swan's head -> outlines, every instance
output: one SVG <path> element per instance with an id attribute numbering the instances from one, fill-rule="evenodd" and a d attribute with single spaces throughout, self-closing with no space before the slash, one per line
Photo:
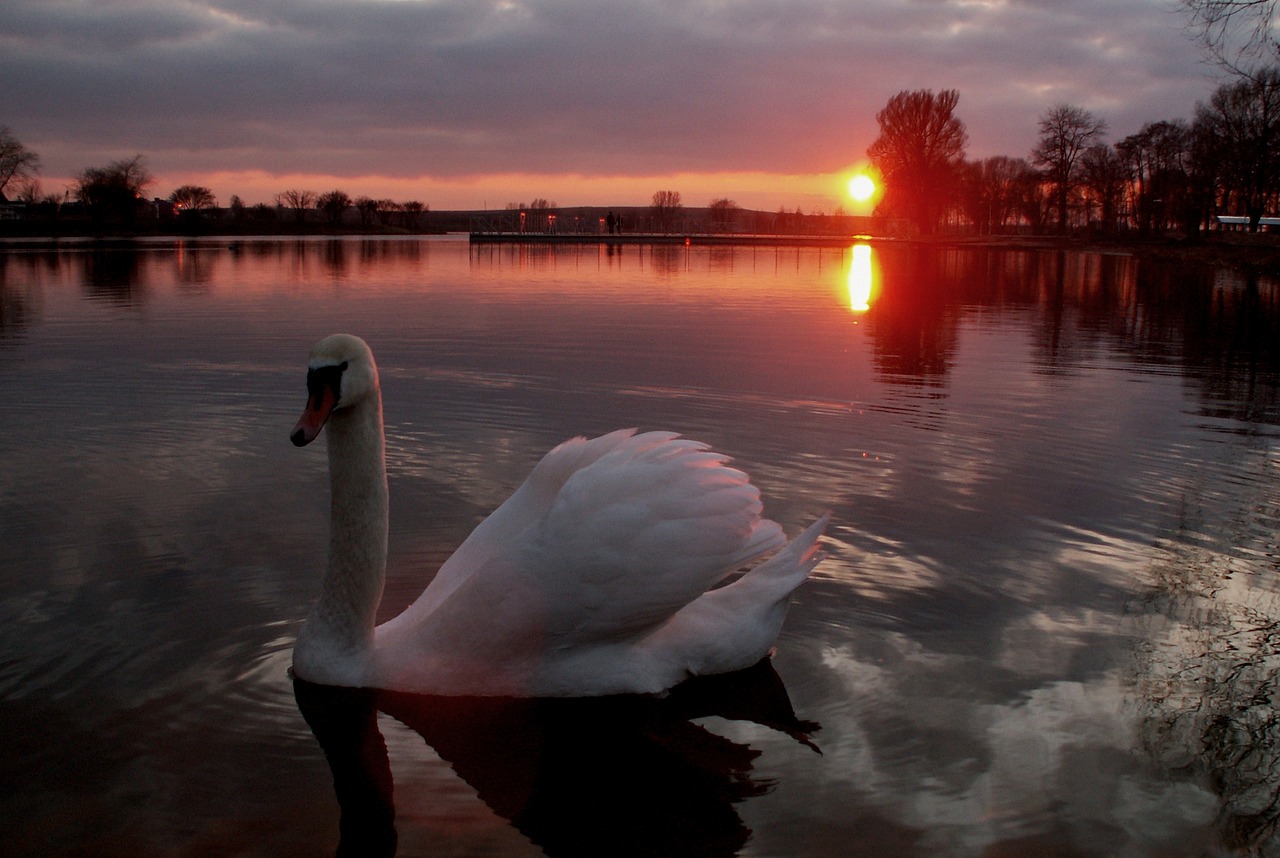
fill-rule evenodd
<path id="1" fill-rule="evenodd" d="M 353 406 L 364 400 L 378 388 L 378 374 L 372 353 L 368 345 L 358 337 L 346 334 L 335 334 L 321 340 L 311 349 L 307 377 L 308 402 L 291 435 L 292 442 L 297 446 L 304 446 L 315 439 L 332 412 Z"/>

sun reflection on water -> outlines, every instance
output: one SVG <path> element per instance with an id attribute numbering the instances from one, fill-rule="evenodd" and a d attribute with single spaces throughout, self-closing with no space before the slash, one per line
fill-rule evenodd
<path id="1" fill-rule="evenodd" d="M 856 244 L 851 247 L 852 255 L 848 275 L 848 290 L 851 310 L 856 313 L 867 312 L 875 295 L 875 283 L 872 246 L 865 244 Z"/>

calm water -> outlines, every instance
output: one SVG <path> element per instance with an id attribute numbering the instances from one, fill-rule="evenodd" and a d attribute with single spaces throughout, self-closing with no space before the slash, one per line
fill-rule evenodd
<path id="1" fill-rule="evenodd" d="M 308 855 L 332 852 L 340 836 L 333 776 L 287 677 L 291 641 L 316 592 L 327 527 L 325 456 L 289 445 L 311 342 L 337 329 L 365 335 L 383 367 L 392 498 L 391 569 L 384 615 L 411 601 L 451 550 L 558 440 L 625 426 L 675 429 L 731 453 L 765 491 L 767 512 L 791 532 L 832 509 L 826 560 L 796 598 L 765 686 L 779 717 L 743 714 L 734 688 L 659 705 L 460 710 L 442 700 L 321 698 L 313 713 L 338 714 L 335 743 L 373 739 L 372 774 L 339 770 L 342 787 L 384 795 L 391 776 L 401 855 L 627 854 L 791 856 L 1216 855 L 1252 845 L 1280 855 L 1279 676 L 1280 296 L 1275 283 L 1119 256 L 1022 252 L 780 249 L 470 247 L 462 240 L 152 243 L 131 250 L 0 251 L 0 813 L 5 854 Z M 818 727 L 806 748 L 785 703 Z"/>

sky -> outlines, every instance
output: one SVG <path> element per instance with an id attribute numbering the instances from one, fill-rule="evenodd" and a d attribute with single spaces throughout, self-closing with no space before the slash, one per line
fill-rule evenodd
<path id="1" fill-rule="evenodd" d="M 42 191 L 59 194 L 82 169 L 141 153 L 157 180 L 148 193 L 163 197 L 184 182 L 209 186 L 225 206 L 233 193 L 252 205 L 292 188 L 424 202 L 432 209 L 496 208 L 541 197 L 562 205 L 647 205 L 655 190 L 677 190 L 687 206 L 727 197 L 751 209 L 852 210 L 842 190 L 878 132 L 874 114 L 899 90 L 955 88 L 961 94 L 956 113 L 969 129 L 968 157 L 1026 156 L 1036 141 L 1038 117 L 1055 104 L 1079 105 L 1107 121 L 1112 143 L 1152 121 L 1190 117 L 1221 82 L 1190 37 L 1176 0 L 258 0 L 3 0 L 0 14 L 0 123 L 40 156 Z"/>

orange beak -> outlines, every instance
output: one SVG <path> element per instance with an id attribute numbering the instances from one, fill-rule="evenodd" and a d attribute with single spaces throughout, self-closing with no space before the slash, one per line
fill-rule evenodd
<path id="1" fill-rule="evenodd" d="M 299 447 L 307 445 L 316 438 L 338 401 L 338 394 L 329 384 L 315 386 L 310 392 L 306 406 L 290 437 L 293 444 Z"/>

